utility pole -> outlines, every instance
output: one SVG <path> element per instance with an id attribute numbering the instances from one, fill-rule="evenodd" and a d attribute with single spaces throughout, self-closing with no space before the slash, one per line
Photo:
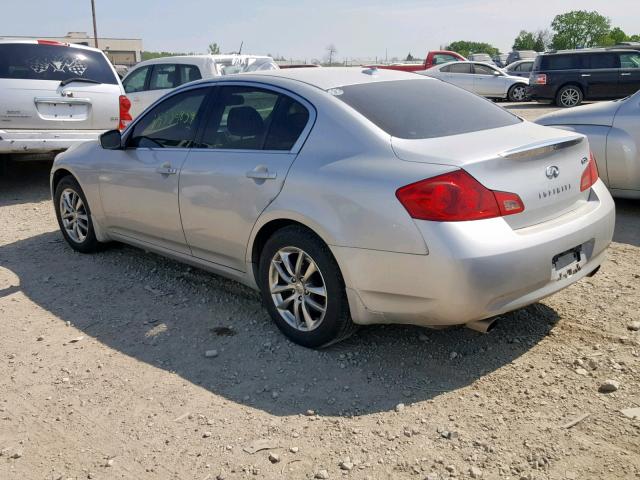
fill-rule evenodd
<path id="1" fill-rule="evenodd" d="M 99 48 L 96 21 L 95 4 L 95 0 L 91 0 L 92 14 L 93 25 L 94 37 L 95 48 Z"/>

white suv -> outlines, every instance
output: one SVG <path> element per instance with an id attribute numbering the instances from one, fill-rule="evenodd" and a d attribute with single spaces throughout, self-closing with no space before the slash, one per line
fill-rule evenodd
<path id="1" fill-rule="evenodd" d="M 216 77 L 230 74 L 263 70 L 271 70 L 279 68 L 272 58 L 267 56 L 243 55 L 231 54 L 229 55 L 198 55 L 163 57 L 149 60 L 140 63 L 130 70 L 123 80 L 124 88 L 132 103 L 131 112 L 133 116 L 137 116 L 144 110 L 170 90 L 188 82 Z"/>
<path id="2" fill-rule="evenodd" d="M 102 51 L 89 47 L 44 40 L 0 40 L 0 154 L 37 153 L 46 153 L 62 151 L 77 143 L 97 139 L 104 131 L 118 128 L 123 129 L 131 119 L 129 102 L 115 70 Z"/>

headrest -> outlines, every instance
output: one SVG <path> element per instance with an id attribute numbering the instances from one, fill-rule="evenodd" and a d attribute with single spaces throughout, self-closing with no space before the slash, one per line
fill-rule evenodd
<path id="1" fill-rule="evenodd" d="M 233 107 L 229 112 L 227 120 L 227 129 L 231 135 L 244 137 L 261 135 L 264 130 L 264 123 L 262 118 L 255 108 L 249 106 Z"/>

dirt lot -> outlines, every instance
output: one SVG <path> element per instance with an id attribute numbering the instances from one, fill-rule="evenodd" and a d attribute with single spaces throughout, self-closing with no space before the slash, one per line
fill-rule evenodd
<path id="1" fill-rule="evenodd" d="M 76 254 L 64 244 L 57 228 L 47 188 L 49 164 L 30 164 L 13 168 L 8 179 L 0 180 L 0 479 L 209 479 L 283 478 L 426 479 L 462 478 L 507 479 L 640 479 L 640 419 L 627 418 L 619 410 L 640 406 L 640 332 L 629 330 L 640 317 L 640 202 L 618 202 L 618 227 L 609 257 L 599 273 L 542 302 L 503 317 L 491 334 L 483 335 L 464 329 L 433 331 L 410 327 L 370 327 L 341 344 L 319 352 L 304 349 L 288 342 L 272 324 L 255 293 L 237 284 L 133 248 L 120 245 L 94 256 Z M 608 379 L 619 383 L 615 393 L 599 393 L 599 387 Z M 525 105 L 515 111 L 532 118 L 543 109 Z M 205 350 L 218 350 L 215 357 L 205 358 Z"/>

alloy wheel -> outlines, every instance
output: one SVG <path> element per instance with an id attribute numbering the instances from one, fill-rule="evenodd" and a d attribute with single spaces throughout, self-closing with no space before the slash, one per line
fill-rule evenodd
<path id="1" fill-rule="evenodd" d="M 59 207 L 60 211 L 60 215 L 64 229 L 68 236 L 76 243 L 82 243 L 87 238 L 89 227 L 89 223 L 88 214 L 85 205 L 80 196 L 76 191 L 70 188 L 65 188 L 61 194 Z"/>
<path id="2" fill-rule="evenodd" d="M 560 98 L 562 105 L 569 107 L 577 105 L 579 101 L 580 96 L 580 92 L 573 88 L 567 88 L 562 91 Z"/>
<path id="3" fill-rule="evenodd" d="M 520 101 L 524 101 L 526 98 L 526 91 L 525 87 L 521 86 L 515 86 L 512 95 L 514 100 L 520 102 Z"/>
<path id="4" fill-rule="evenodd" d="M 269 287 L 272 300 L 280 316 L 292 327 L 300 331 L 311 331 L 317 328 L 322 322 L 326 314 L 328 298 L 326 284 L 317 264 L 306 252 L 296 247 L 284 247 L 276 252 L 270 263 L 269 272 Z"/>

